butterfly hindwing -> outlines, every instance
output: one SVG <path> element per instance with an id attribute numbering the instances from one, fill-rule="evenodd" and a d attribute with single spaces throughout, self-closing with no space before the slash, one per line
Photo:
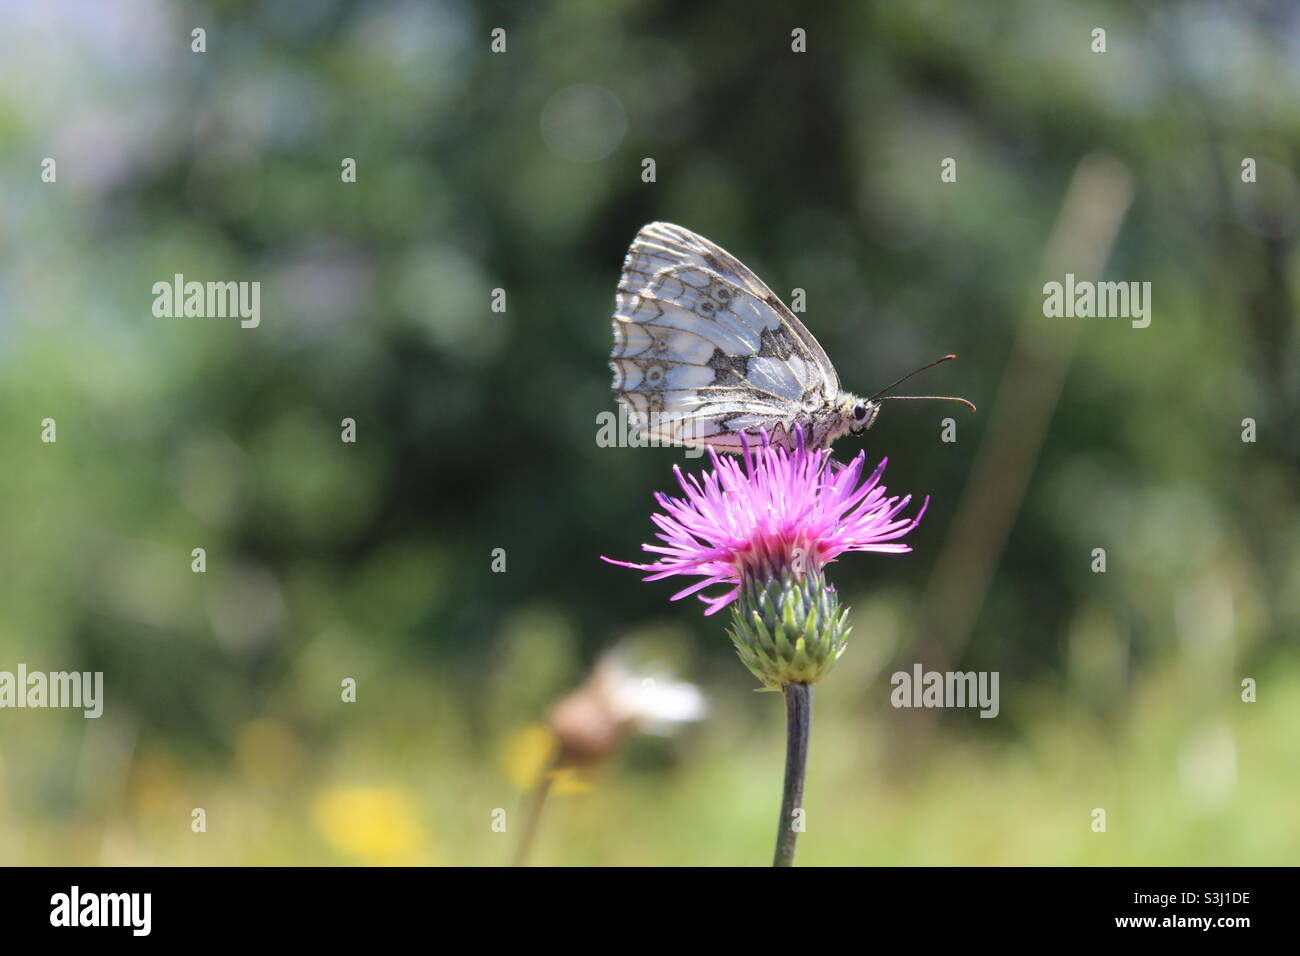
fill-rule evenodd
<path id="1" fill-rule="evenodd" d="M 631 423 L 660 442 L 694 445 L 707 443 L 722 450 L 739 450 L 741 431 L 788 431 L 798 417 L 834 400 L 839 391 L 838 378 L 826 355 L 811 334 L 752 271 L 716 245 L 686 229 L 666 223 L 653 223 L 640 230 L 625 259 L 614 318 L 613 387 L 631 412 Z"/>

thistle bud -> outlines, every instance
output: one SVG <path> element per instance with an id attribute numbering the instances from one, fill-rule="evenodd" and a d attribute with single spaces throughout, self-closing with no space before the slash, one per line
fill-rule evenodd
<path id="1" fill-rule="evenodd" d="M 846 626 L 848 609 L 841 610 L 836 593 L 818 572 L 799 573 L 786 569 L 777 576 L 747 581 L 741 586 L 739 598 L 732 610 L 732 624 L 729 633 L 742 661 L 768 690 L 779 690 L 792 683 L 815 684 L 827 674 L 844 651 L 850 628 Z"/>

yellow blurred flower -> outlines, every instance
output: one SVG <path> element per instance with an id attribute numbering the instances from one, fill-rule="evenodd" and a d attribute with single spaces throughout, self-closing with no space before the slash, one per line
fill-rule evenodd
<path id="1" fill-rule="evenodd" d="M 529 791 L 533 789 L 555 754 L 557 747 L 556 739 L 548 728 L 540 724 L 533 724 L 524 727 L 509 736 L 501 745 L 500 758 L 502 770 L 509 781 L 520 790 Z M 572 795 L 585 793 L 592 789 L 591 784 L 580 777 L 573 767 L 550 770 L 552 776 L 551 793 L 557 795 Z"/>
<path id="2" fill-rule="evenodd" d="M 153 751 L 144 753 L 137 757 L 132 770 L 132 798 L 136 809 L 142 818 L 168 818 L 183 812 L 188 815 L 186 792 L 181 772 L 171 759 L 163 752 Z"/>
<path id="3" fill-rule="evenodd" d="M 317 827 L 331 845 L 340 851 L 368 862 L 399 865 L 417 863 L 421 854 L 423 835 L 414 804 L 405 791 L 392 787 L 334 787 L 322 791 L 313 803 L 313 818 Z"/>

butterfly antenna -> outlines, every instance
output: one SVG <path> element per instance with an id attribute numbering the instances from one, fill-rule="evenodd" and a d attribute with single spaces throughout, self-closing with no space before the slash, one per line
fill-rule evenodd
<path id="1" fill-rule="evenodd" d="M 954 401 L 964 404 L 974 412 L 977 406 L 965 399 L 948 396 L 889 396 L 884 394 L 913 376 L 937 365 L 957 358 L 956 354 L 948 354 L 926 365 L 909 372 L 893 383 L 887 386 L 868 398 L 868 401 L 883 400 L 943 400 Z"/>
<path id="2" fill-rule="evenodd" d="M 880 400 L 942 400 L 957 402 L 963 404 L 973 411 L 977 411 L 976 406 L 970 401 L 960 397 L 944 396 L 882 396 Z"/>
<path id="3" fill-rule="evenodd" d="M 873 401 L 877 398 L 918 373 L 950 360 L 956 359 L 956 354 L 949 354 L 927 365 L 914 370 L 906 374 L 891 384 L 881 389 L 876 393 L 868 398 L 868 401 Z"/>

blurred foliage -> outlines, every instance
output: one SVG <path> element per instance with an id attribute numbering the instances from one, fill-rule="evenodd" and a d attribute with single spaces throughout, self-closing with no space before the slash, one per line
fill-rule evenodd
<path id="1" fill-rule="evenodd" d="M 739 256 L 782 295 L 807 290 L 807 320 L 851 388 L 864 393 L 949 350 L 962 360 L 926 374 L 924 389 L 970 396 L 980 415 L 920 404 L 890 406 L 864 443 L 894 489 L 933 496 L 909 557 L 852 556 L 832 570 L 856 617 L 848 655 L 818 694 L 801 863 L 1294 863 L 1300 846 L 1294 731 L 1300 725 L 1299 356 L 1295 307 L 1300 136 L 1300 13 L 1292 3 L 847 2 L 792 14 L 788 4 L 356 2 L 58 2 L 0 6 L 0 179 L 6 228 L 0 236 L 0 669 L 104 670 L 108 702 L 99 721 L 71 711 L 0 711 L 0 862 L 501 863 L 510 837 L 490 830 L 492 809 L 518 805 L 502 753 L 614 642 L 639 632 L 715 699 L 715 717 L 672 743 L 644 737 L 582 793 L 556 795 L 535 859 L 571 863 L 765 863 L 783 757 L 781 707 L 752 688 L 717 620 L 597 558 L 638 554 L 654 490 L 668 490 L 680 450 L 597 448 L 596 414 L 609 410 L 609 318 L 622 255 L 640 224 L 662 218 L 701 231 Z M 988 598 L 956 665 L 1002 672 L 1001 718 L 949 712 L 929 735 L 927 714 L 888 708 L 888 673 L 916 661 L 917 612 L 1022 323 L 1080 323 L 1071 370 Z M 1042 318 L 1042 251 L 1077 163 L 1099 150 L 1126 165 L 1137 187 L 1106 276 L 1153 283 L 1153 322 Z M 262 282 L 262 323 L 153 317 L 151 285 L 172 276 Z M 1089 832 L 1094 806 L 1109 808 L 1110 833 Z M 939 183 L 939 161 L 958 157 L 958 183 Z M 1244 676 L 1259 680 L 1259 704 L 1239 702 Z M 939 442 L 940 419 L 957 417 L 959 441 Z M 1258 183 L 1240 182 L 1241 157 L 1258 160 Z M 1108 29 L 1108 53 L 1089 52 L 1093 27 Z M 208 833 L 190 833 L 191 808 L 206 808 Z M 791 28 L 808 30 L 808 53 L 790 52 Z M 58 420 L 57 445 L 38 440 L 44 417 Z M 342 678 L 358 680 L 357 703 L 339 703 Z M 1108 549 L 1107 574 L 1089 572 L 1094 547 Z M 357 420 L 357 444 L 338 441 L 342 418 Z M 207 53 L 190 52 L 192 27 L 207 28 Z M 58 160 L 57 184 L 38 179 L 45 156 Z M 507 53 L 488 50 L 495 26 L 507 28 Z M 343 157 L 357 159 L 357 183 L 339 181 Z M 207 573 L 190 572 L 192 548 L 207 549 Z M 656 158 L 657 183 L 641 182 L 641 158 Z M 1244 417 L 1258 421 L 1258 442 L 1240 441 Z M 490 572 L 492 549 L 506 549 L 507 573 Z M 496 287 L 507 290 L 506 313 L 488 308 Z"/>

